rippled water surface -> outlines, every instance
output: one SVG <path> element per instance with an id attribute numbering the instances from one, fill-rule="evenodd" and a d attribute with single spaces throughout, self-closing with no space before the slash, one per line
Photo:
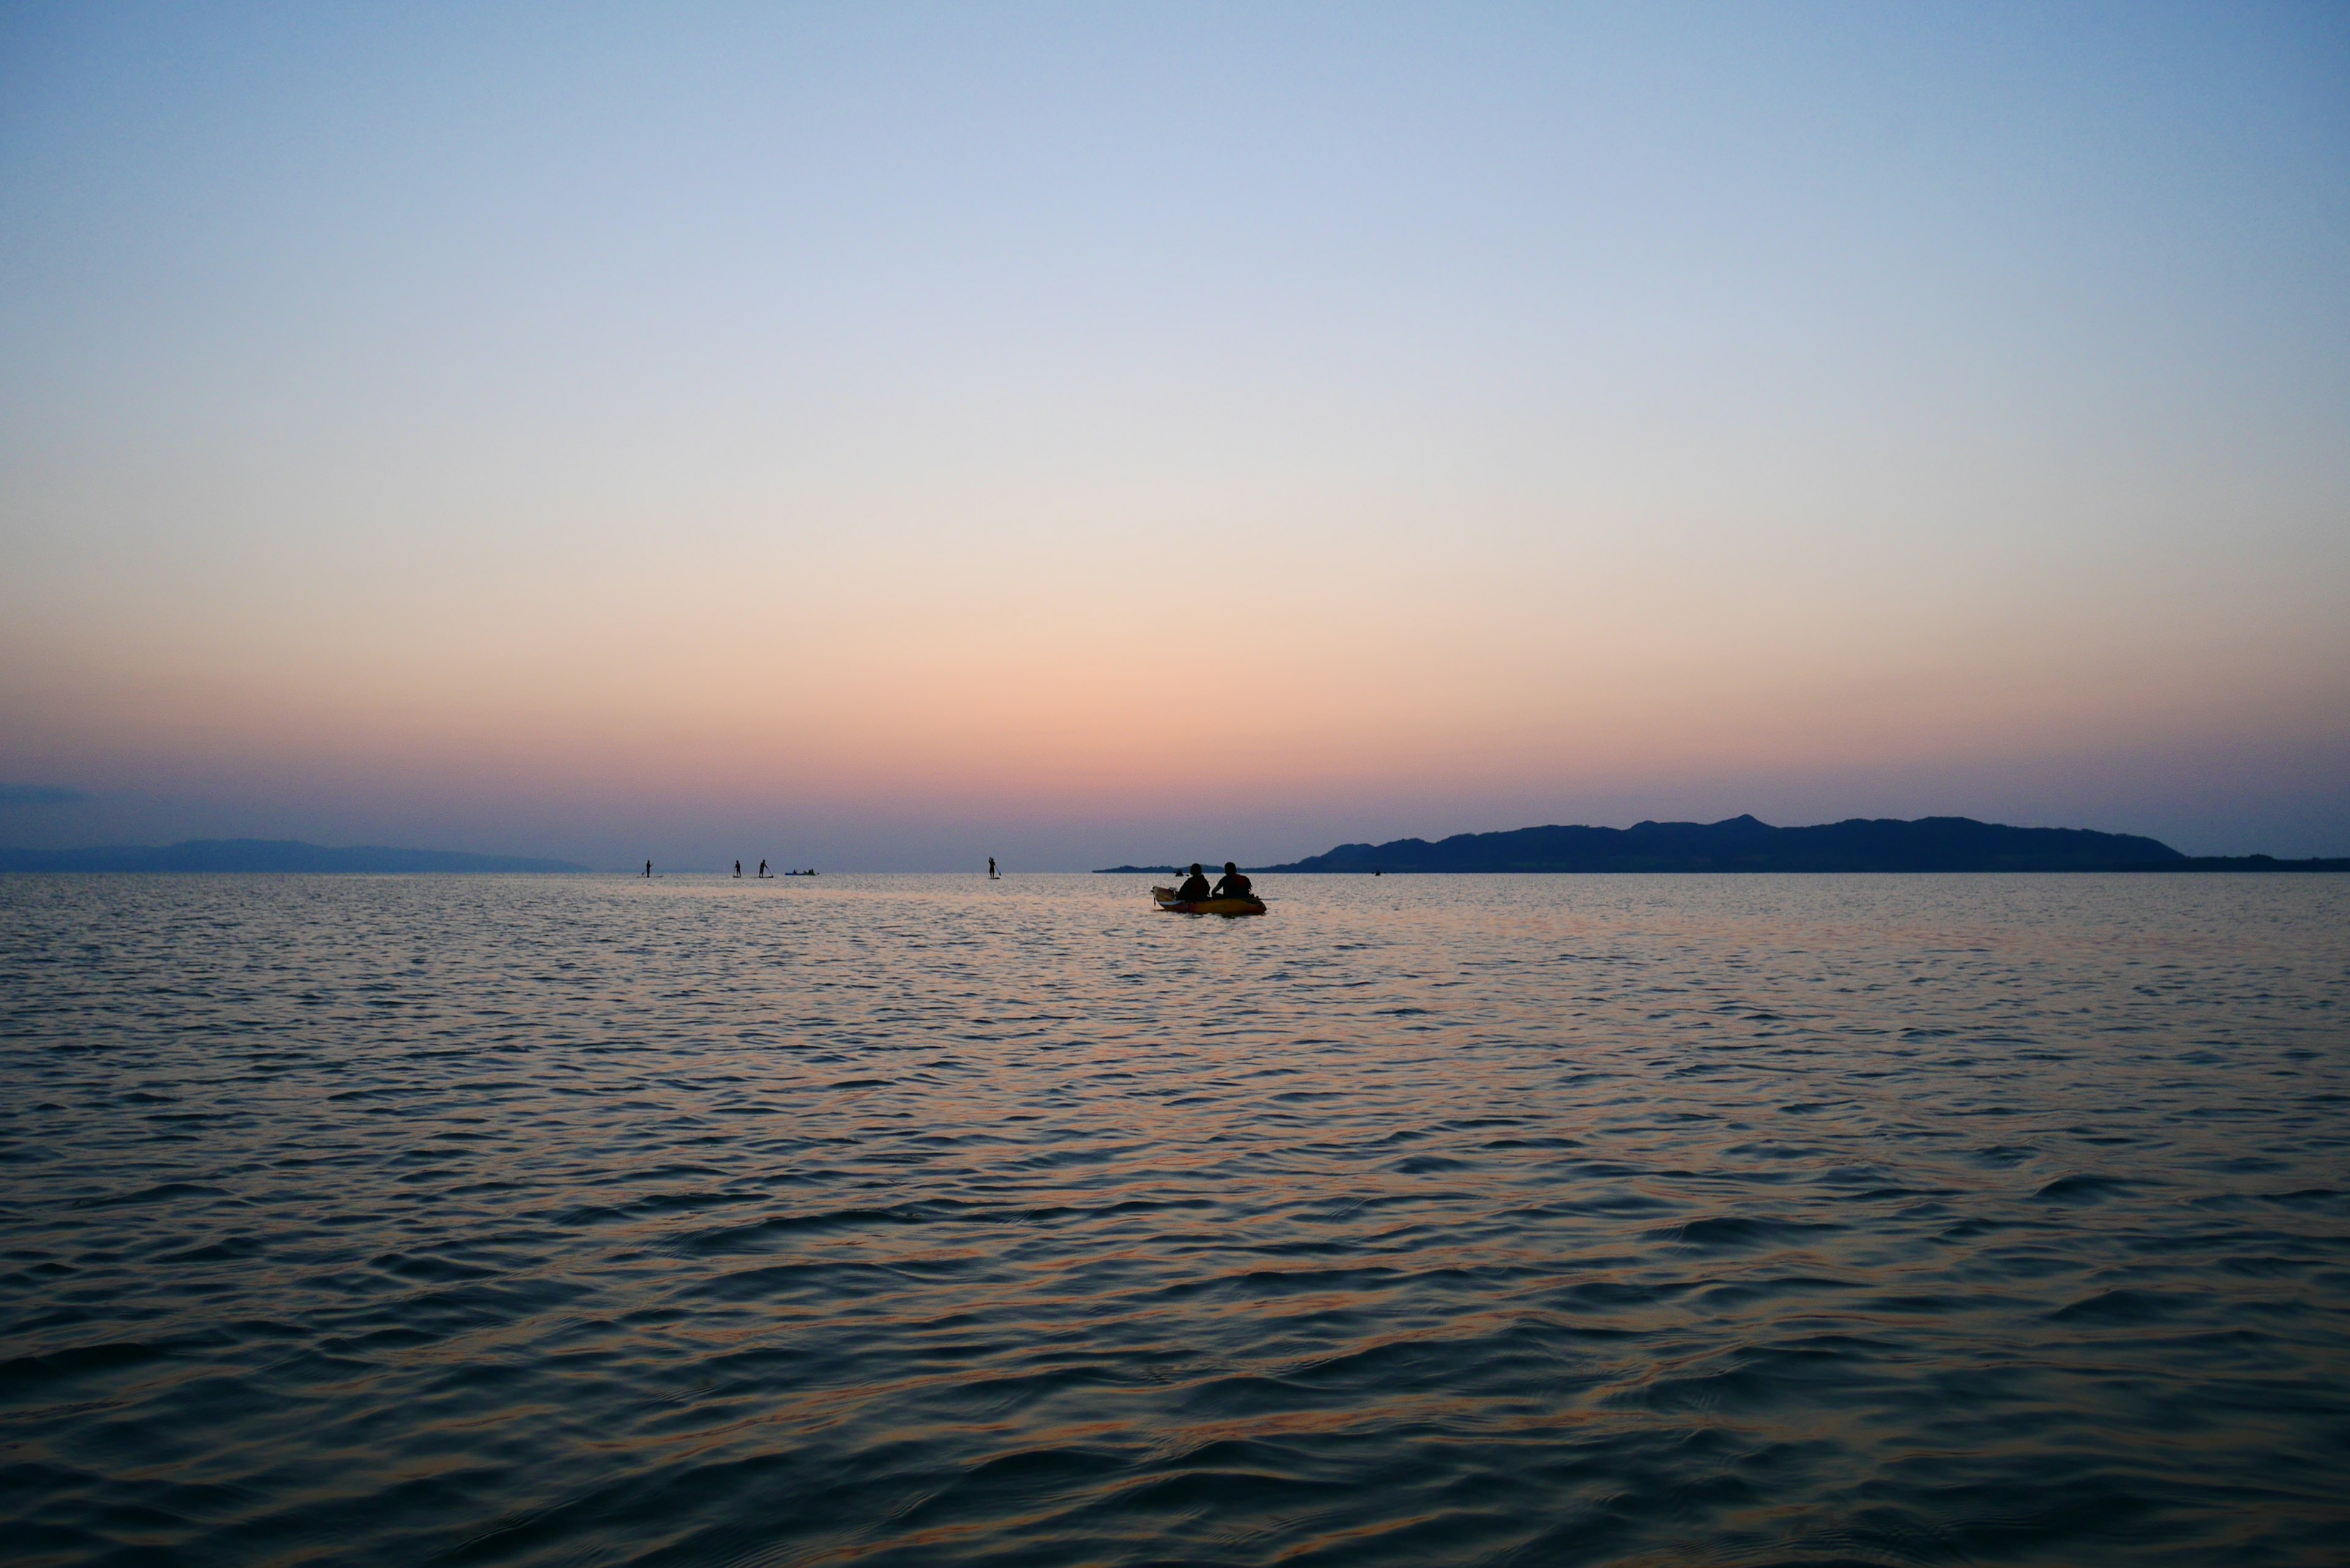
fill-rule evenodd
<path id="1" fill-rule="evenodd" d="M 2341 1563 L 2350 1521 L 2350 880 L 2318 877 L 1275 878 L 1268 918 L 1230 922 L 1154 913 L 1138 878 L 582 878 L 0 877 L 0 1554 L 27 1563 Z"/>

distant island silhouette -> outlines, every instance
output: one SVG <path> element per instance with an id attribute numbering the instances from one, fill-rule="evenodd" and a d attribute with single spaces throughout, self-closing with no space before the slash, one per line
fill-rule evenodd
<path id="1" fill-rule="evenodd" d="M 586 871 L 587 867 L 561 860 L 380 846 L 329 847 L 292 840 L 230 839 L 185 841 L 163 846 L 117 845 L 62 850 L 0 848 L 0 872 L 252 873 L 564 873 Z"/>
<path id="2" fill-rule="evenodd" d="M 1413 837 L 1382 844 L 1347 844 L 1296 862 L 1250 869 L 1276 873 L 1745 872 L 2350 871 L 2350 858 L 2281 860 L 2269 857 L 2189 857 L 2151 837 L 2066 828 L 2024 828 L 1956 817 L 1858 819 L 1805 827 L 1775 827 L 1748 815 L 1710 824 L 1643 822 L 1628 828 L 1552 826 L 1451 836 L 1433 842 Z M 1170 867 L 1128 866 L 1107 871 L 1153 874 Z"/>

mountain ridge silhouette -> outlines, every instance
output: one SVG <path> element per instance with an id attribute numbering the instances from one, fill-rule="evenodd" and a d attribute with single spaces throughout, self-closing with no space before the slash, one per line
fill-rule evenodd
<path id="1" fill-rule="evenodd" d="M 1554 826 L 1457 835 L 1435 841 L 1409 837 L 1382 844 L 1349 843 L 1298 861 L 1249 868 L 1275 873 L 1714 872 L 2248 871 L 2350 871 L 2350 858 L 2286 861 L 2266 857 L 2189 857 L 2152 837 L 2074 828 L 2020 827 L 1955 816 L 1901 819 L 1857 818 L 1803 827 L 1773 827 L 1749 814 L 1709 824 L 1644 821 L 1628 828 Z"/>

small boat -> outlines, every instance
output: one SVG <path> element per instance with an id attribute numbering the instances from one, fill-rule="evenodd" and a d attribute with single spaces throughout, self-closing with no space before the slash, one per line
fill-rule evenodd
<path id="1" fill-rule="evenodd" d="M 1216 915 L 1230 917 L 1263 914 L 1267 912 L 1264 901 L 1252 894 L 1239 897 L 1214 898 L 1187 901 L 1180 899 L 1174 888 L 1155 886 L 1150 889 L 1158 907 L 1166 912 Z"/>

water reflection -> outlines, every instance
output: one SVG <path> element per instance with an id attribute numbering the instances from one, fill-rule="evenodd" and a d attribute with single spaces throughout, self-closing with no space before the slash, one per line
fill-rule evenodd
<path id="1" fill-rule="evenodd" d="M 2343 1532 L 2345 1070 L 2350 898 L 2323 878 L 1300 878 L 1269 888 L 1270 917 L 1230 924 L 1157 917 L 1139 878 L 825 878 L 821 881 L 23 877 L 0 881 L 1 1277 L 6 1283 L 4 1504 L 34 1551 L 68 1561 L 151 1549 L 227 1561 L 2326 1561 Z"/>

